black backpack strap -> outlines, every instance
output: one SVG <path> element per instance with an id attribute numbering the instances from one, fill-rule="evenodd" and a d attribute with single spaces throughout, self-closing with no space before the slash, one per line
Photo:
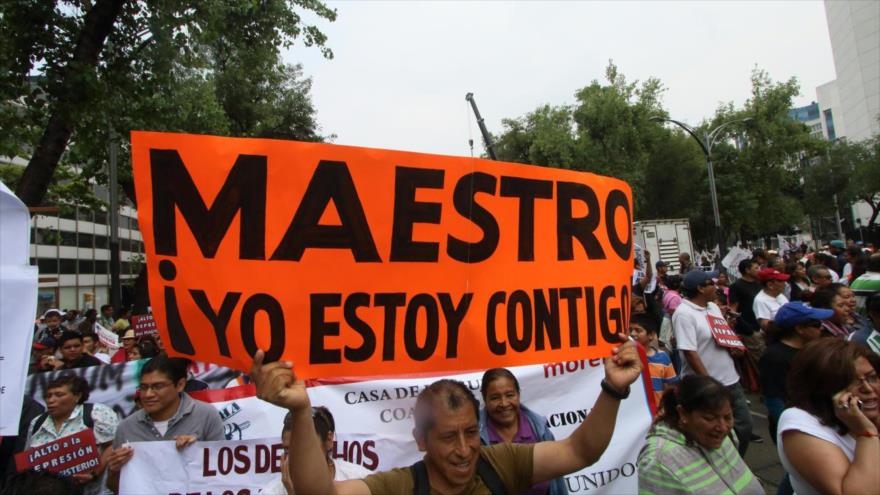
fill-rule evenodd
<path id="1" fill-rule="evenodd" d="M 31 435 L 34 435 L 40 428 L 44 423 L 48 417 L 50 413 L 41 413 L 37 418 L 31 431 Z"/>
<path id="2" fill-rule="evenodd" d="M 477 473 L 489 490 L 492 495 L 504 495 L 507 493 L 506 488 L 503 482 L 492 465 L 480 455 L 476 466 Z M 410 468 L 414 484 L 414 495 L 430 495 L 430 487 L 427 470 L 424 461 L 419 461 L 411 466 Z"/>
<path id="3" fill-rule="evenodd" d="M 500 477 L 492 465 L 483 457 L 479 455 L 476 468 L 479 476 L 487 487 L 492 495 L 503 495 L 507 493 L 505 486 Z"/>
<path id="4" fill-rule="evenodd" d="M 414 495 L 430 495 L 430 488 L 426 466 L 424 461 L 419 461 L 410 467 L 410 468 L 414 484 Z"/>
<path id="5" fill-rule="evenodd" d="M 83 403 L 83 422 L 86 427 L 92 429 L 94 428 L 94 421 L 92 417 L 92 413 L 94 405 L 91 403 Z"/>

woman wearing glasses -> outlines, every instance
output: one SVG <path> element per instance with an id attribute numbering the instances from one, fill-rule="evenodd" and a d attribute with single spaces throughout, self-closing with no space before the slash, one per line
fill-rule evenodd
<path id="1" fill-rule="evenodd" d="M 107 449 L 114 437 L 119 421 L 117 414 L 110 408 L 102 404 L 86 404 L 90 391 L 88 383 L 78 375 L 68 374 L 51 381 L 47 386 L 44 396 L 47 412 L 34 418 L 29 426 L 26 449 L 39 446 L 80 432 L 88 428 L 92 428 L 101 458 L 101 464 L 93 472 L 72 474 L 72 478 L 83 487 L 83 494 L 97 494 L 103 491 Z"/>
<path id="2" fill-rule="evenodd" d="M 778 426 L 778 452 L 783 465 L 790 476 L 793 488 L 798 495 L 819 494 L 880 494 L 880 441 L 876 424 L 880 415 L 880 398 L 877 393 L 879 381 L 875 365 L 877 357 L 864 347 L 838 339 L 823 338 L 809 344 L 800 351 L 793 361 L 789 379 L 788 396 L 790 408 L 781 415 Z"/>
<path id="3" fill-rule="evenodd" d="M 109 476 L 107 485 L 114 491 L 118 491 L 118 476 L 122 466 L 130 460 L 134 453 L 133 448 L 127 444 L 131 442 L 174 440 L 179 450 L 197 441 L 225 440 L 222 420 L 214 407 L 192 398 L 183 391 L 186 385 L 188 361 L 180 358 L 170 358 L 163 354 L 149 360 L 141 369 L 139 392 L 142 409 L 130 415 L 119 424 L 113 442 L 113 448 L 108 459 Z"/>

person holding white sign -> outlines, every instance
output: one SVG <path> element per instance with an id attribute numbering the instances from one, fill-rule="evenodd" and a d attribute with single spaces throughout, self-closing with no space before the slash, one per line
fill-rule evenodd
<path id="1" fill-rule="evenodd" d="M 598 460 L 610 442 L 621 400 L 628 396 L 630 384 L 638 379 L 643 367 L 634 342 L 619 334 L 621 344 L 605 362 L 605 378 L 602 383 L 602 390 L 582 424 L 567 439 L 529 444 L 500 444 L 481 447 L 478 421 L 479 403 L 464 383 L 447 379 L 436 381 L 418 395 L 414 411 L 415 427 L 412 433 L 420 450 L 425 452 L 424 460 L 412 466 L 374 474 L 362 480 L 333 482 L 311 415 L 311 405 L 304 381 L 295 376 L 292 364 L 287 362 L 263 364 L 264 352 L 255 353 L 252 374 L 260 398 L 291 411 L 294 423 L 289 445 L 290 455 L 289 471 L 297 493 L 312 494 L 365 495 L 424 493 L 479 495 L 501 493 L 520 493 L 539 483 L 582 469 Z"/>
<path id="2" fill-rule="evenodd" d="M 174 440 L 178 451 L 198 441 L 225 440 L 223 423 L 216 409 L 209 405 L 194 399 L 184 392 L 187 380 L 188 360 L 160 355 L 149 360 L 141 370 L 138 388 L 143 409 L 136 412 L 126 418 L 119 424 L 107 462 L 109 473 L 107 486 L 112 490 L 118 491 L 120 469 L 136 454 L 128 442 Z"/>

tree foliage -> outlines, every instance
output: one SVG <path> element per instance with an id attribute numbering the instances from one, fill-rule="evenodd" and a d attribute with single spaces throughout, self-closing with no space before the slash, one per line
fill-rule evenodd
<path id="1" fill-rule="evenodd" d="M 323 19 L 335 20 L 335 12 L 317 0 L 209 1 L 205 0 L 75 1 L 11 0 L 0 4 L 0 102 L 0 155 L 19 156 L 30 160 L 17 192 L 28 205 L 42 202 L 59 162 L 76 164 L 83 176 L 107 180 L 102 174 L 111 138 L 121 146 L 122 184 L 134 200 L 126 165 L 129 130 L 142 129 L 313 140 L 322 140 L 309 94 L 311 81 L 302 77 L 301 67 L 282 64 L 280 51 L 297 43 L 319 48 L 327 58 L 333 56 L 320 29 L 301 20 L 301 14 L 308 11 Z"/>
<path id="2" fill-rule="evenodd" d="M 642 83 L 628 81 L 613 63 L 609 63 L 603 82 L 595 81 L 575 92 L 575 103 L 570 105 L 545 105 L 519 118 L 505 119 L 496 147 L 499 159 L 594 172 L 626 180 L 632 186 L 637 219 L 688 217 L 696 238 L 714 246 L 714 226 L 705 156 L 696 139 L 674 127 L 664 127 L 656 122 L 667 117 L 662 101 L 663 85 L 654 77 Z M 728 122 L 750 118 L 748 124 L 726 126 L 716 138 L 712 154 L 722 224 L 728 237 L 751 238 L 791 229 L 803 220 L 801 170 L 798 157 L 812 158 L 822 153 L 824 143 L 811 137 L 807 128 L 789 117 L 788 112 L 798 91 L 797 80 L 774 82 L 765 71 L 756 69 L 752 75 L 752 95 L 740 108 L 730 103 L 721 106 L 713 117 L 695 127 L 698 137 Z"/>
<path id="3" fill-rule="evenodd" d="M 838 206 L 863 201 L 873 210 L 866 227 L 870 228 L 878 223 L 880 212 L 880 134 L 870 139 L 859 142 L 836 141 L 824 155 L 806 168 L 804 177 L 805 207 L 808 213 L 819 216 L 834 215 L 833 195 L 837 194 Z"/>

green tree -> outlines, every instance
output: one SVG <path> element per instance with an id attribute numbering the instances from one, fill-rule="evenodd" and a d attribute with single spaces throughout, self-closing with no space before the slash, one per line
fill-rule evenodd
<path id="1" fill-rule="evenodd" d="M 804 173 L 804 202 L 806 211 L 811 215 L 822 216 L 834 215 L 834 204 L 833 197 L 836 193 L 839 207 L 861 201 L 866 202 L 872 210 L 872 214 L 866 227 L 870 228 L 877 223 L 880 212 L 880 134 L 870 139 L 859 142 L 836 141 L 821 158 L 806 166 Z"/>
<path id="2" fill-rule="evenodd" d="M 501 160 L 565 168 L 613 176 L 627 181 L 633 189 L 637 217 L 653 218 L 653 206 L 647 200 L 646 190 L 654 185 L 645 182 L 647 169 L 654 155 L 653 148 L 671 137 L 671 133 L 650 121 L 651 117 L 666 115 L 659 102 L 663 89 L 658 79 L 649 79 L 643 83 L 629 82 L 612 61 L 606 68 L 604 84 L 596 80 L 575 93 L 576 103 L 571 105 L 543 106 L 520 118 L 503 120 L 503 131 L 496 141 L 496 153 Z"/>
<path id="3" fill-rule="evenodd" d="M 298 42 L 320 48 L 326 57 L 333 57 L 319 29 L 302 21 L 301 13 L 307 11 L 332 22 L 336 14 L 318 0 L 225 1 L 101 0 L 90 2 L 11 0 L 0 4 L 0 108 L 0 155 L 28 157 L 29 161 L 16 192 L 27 205 L 41 204 L 60 163 L 76 164 L 80 180 L 105 180 L 100 171 L 106 159 L 112 128 L 124 152 L 130 129 L 142 129 L 209 133 L 225 135 L 281 137 L 308 140 L 321 140 L 309 95 L 310 81 L 302 78 L 301 68 L 280 63 L 280 51 Z M 121 179 L 130 199 L 135 200 L 125 160 Z"/>
<path id="4" fill-rule="evenodd" d="M 752 74 L 752 95 L 739 110 L 731 104 L 721 106 L 711 121 L 704 124 L 703 129 L 712 128 L 732 120 L 752 119 L 744 124 L 727 127 L 713 150 L 713 158 L 722 224 L 727 234 L 737 233 L 741 240 L 789 231 L 804 220 L 801 160 L 820 155 L 825 146 L 824 141 L 812 137 L 805 125 L 790 118 L 793 98 L 799 94 L 799 86 L 795 77 L 783 82 L 774 82 L 765 71 L 756 68 Z"/>

